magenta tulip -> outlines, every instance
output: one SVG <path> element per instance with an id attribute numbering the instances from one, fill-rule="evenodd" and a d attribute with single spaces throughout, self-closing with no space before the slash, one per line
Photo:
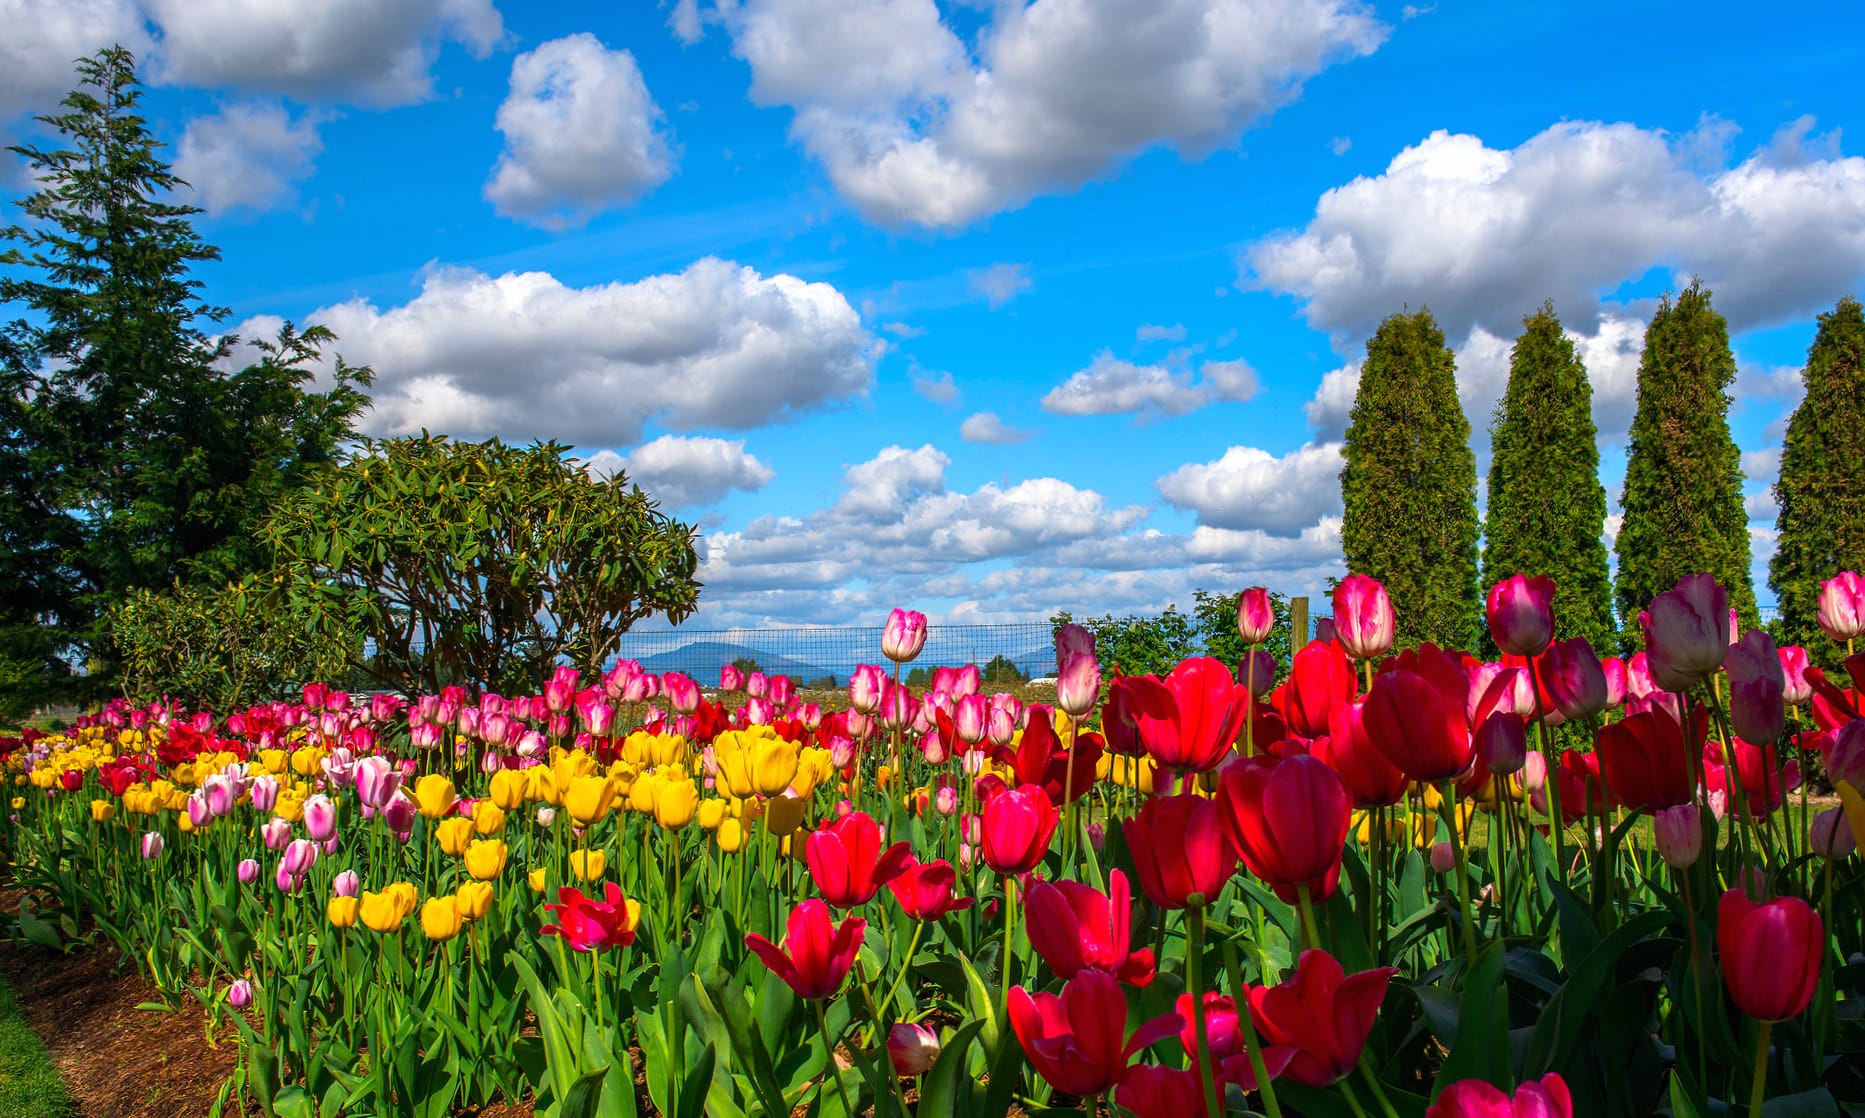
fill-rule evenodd
<path id="1" fill-rule="evenodd" d="M 1553 581 L 1545 576 L 1530 577 L 1516 574 L 1495 584 L 1487 596 L 1486 615 L 1489 631 L 1498 648 L 1506 654 L 1527 657 L 1538 656 L 1548 645 L 1554 633 L 1553 603 L 1555 588 Z"/>
<path id="2" fill-rule="evenodd" d="M 923 648 L 927 638 L 927 619 L 925 613 L 897 608 L 891 611 L 883 630 L 882 641 L 882 651 L 887 658 L 898 663 L 908 662 L 916 658 Z"/>
<path id="3" fill-rule="evenodd" d="M 1856 572 L 1844 571 L 1833 578 L 1822 582 L 1817 608 L 1817 621 L 1824 632 L 1833 640 L 1840 643 L 1850 643 L 1865 633 L 1865 583 Z"/>
<path id="4" fill-rule="evenodd" d="M 1378 580 L 1362 574 L 1351 574 L 1337 585 L 1333 593 L 1334 614 L 1332 620 L 1336 638 L 1350 657 L 1359 661 L 1374 660 L 1385 654 L 1393 645 L 1396 625 L 1393 609 L 1387 590 Z"/>
<path id="5" fill-rule="evenodd" d="M 1682 692 L 1720 670 L 1730 649 L 1729 614 L 1726 591 L 1710 574 L 1702 573 L 1682 577 L 1672 590 L 1657 595 L 1639 618 L 1643 632 L 1649 669 L 1655 682 L 1667 691 Z"/>
<path id="6" fill-rule="evenodd" d="M 1269 591 L 1262 587 L 1253 587 L 1242 592 L 1239 597 L 1237 625 L 1240 636 L 1247 645 L 1258 645 L 1267 640 L 1275 625 L 1273 604 Z"/>

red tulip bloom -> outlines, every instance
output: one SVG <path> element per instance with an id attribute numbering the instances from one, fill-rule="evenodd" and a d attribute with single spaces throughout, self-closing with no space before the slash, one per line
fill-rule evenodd
<path id="1" fill-rule="evenodd" d="M 1569 825 L 1583 818 L 1604 813 L 1610 807 L 1601 778 L 1599 753 L 1583 754 L 1569 751 L 1561 755 L 1558 770 L 1547 775 L 1550 780 L 1558 779 L 1563 823 Z M 1537 810 L 1546 811 L 1545 790 L 1534 794 L 1533 803 Z"/>
<path id="2" fill-rule="evenodd" d="M 880 886 L 890 881 L 904 869 L 911 857 L 910 845 L 903 841 L 881 850 L 882 831 L 879 823 L 863 812 L 855 812 L 823 825 L 805 840 L 805 859 L 818 888 L 829 905 L 846 908 L 865 903 L 872 898 Z"/>
<path id="3" fill-rule="evenodd" d="M 1590 644 L 1583 637 L 1553 642 L 1539 658 L 1537 674 L 1540 685 L 1540 705 L 1551 726 L 1570 721 L 1579 721 L 1597 714 L 1609 706 L 1610 693 L 1605 667 Z"/>
<path id="4" fill-rule="evenodd" d="M 1126 1070 L 1113 1096 L 1116 1103 L 1139 1118 L 1189 1118 L 1204 1112 L 1205 1104 L 1201 1079 L 1197 1070 L 1168 1068 L 1160 1065 L 1136 1064 Z"/>
<path id="5" fill-rule="evenodd" d="M 1701 748 L 1706 727 L 1704 710 L 1699 706 L 1693 719 L 1694 731 L 1688 743 L 1683 729 L 1666 710 L 1649 710 L 1603 726 L 1598 733 L 1596 748 L 1612 795 L 1625 807 L 1651 812 L 1693 801 L 1695 785 L 1690 765 L 1691 752 Z"/>
<path id="6" fill-rule="evenodd" d="M 1156 904 L 1167 909 L 1180 909 L 1213 901 L 1236 870 L 1238 857 L 1221 823 L 1223 812 L 1216 803 L 1192 794 L 1149 798 L 1136 817 L 1124 822 L 1124 831 L 1144 893 Z"/>
<path id="7" fill-rule="evenodd" d="M 1090 967 L 1107 971 L 1126 983 L 1136 986 L 1147 986 L 1154 977 L 1155 960 L 1151 949 L 1130 952 L 1131 894 L 1125 875 L 1117 869 L 1110 872 L 1109 893 L 1104 895 L 1087 884 L 1073 881 L 1039 882 L 1030 888 L 1025 901 L 1028 937 L 1032 946 L 1057 976 L 1067 981 Z"/>
<path id="8" fill-rule="evenodd" d="M 59 775 L 59 783 L 62 789 L 69 792 L 74 792 L 81 788 L 84 782 L 84 776 L 82 771 L 75 769 L 65 769 Z"/>
<path id="9" fill-rule="evenodd" d="M 1057 806 L 1080 798 L 1091 788 L 1096 778 L 1096 769 L 1103 751 L 1103 740 L 1099 734 L 1076 732 L 1073 746 L 1075 754 L 1072 778 L 1065 795 L 1063 786 L 1070 778 L 1069 752 L 1055 732 L 1049 707 L 1033 704 L 1029 709 L 1029 720 L 1015 749 L 1008 746 L 997 747 L 993 752 L 994 759 L 1011 767 L 1019 784 L 1041 785 Z"/>
<path id="10" fill-rule="evenodd" d="M 953 894 L 956 876 L 953 867 L 943 859 L 921 865 L 909 856 L 903 869 L 887 883 L 904 913 L 915 920 L 936 920 L 949 912 L 964 910 L 976 902 L 974 897 L 955 898 Z"/>
<path id="11" fill-rule="evenodd" d="M 1740 888 L 1725 892 L 1718 906 L 1717 947 L 1730 995 L 1742 1013 L 1761 1021 L 1782 1021 L 1799 1016 L 1808 1006 L 1820 979 L 1826 940 L 1822 919 L 1807 903 L 1795 897 L 1782 897 L 1756 905 Z"/>
<path id="12" fill-rule="evenodd" d="M 1413 780 L 1434 783 L 1457 777 L 1470 768 L 1476 753 L 1467 718 L 1468 681 L 1460 662 L 1428 643 L 1397 658 L 1377 676 L 1365 704 L 1364 721 L 1369 738 L 1391 762 Z"/>
<path id="13" fill-rule="evenodd" d="M 1275 987 L 1247 987 L 1247 996 L 1256 1026 L 1268 1047 L 1294 1049 L 1283 1074 L 1297 1083 L 1323 1087 L 1344 1078 L 1358 1063 L 1395 968 L 1378 968 L 1346 976 L 1339 962 L 1325 951 L 1311 949 L 1300 954 L 1295 976 Z"/>
<path id="14" fill-rule="evenodd" d="M 1035 870 L 1047 852 L 1058 822 L 1056 807 L 1042 786 L 1024 784 L 1014 789 L 1000 792 L 990 797 L 983 807 L 980 851 L 987 865 L 1000 874 L 1017 875 Z"/>
<path id="15" fill-rule="evenodd" d="M 1313 754 L 1334 769 L 1353 797 L 1356 806 L 1362 808 L 1389 806 L 1398 803 L 1403 797 L 1408 785 L 1407 777 L 1379 751 L 1367 734 L 1364 722 L 1364 702 L 1343 702 L 1334 706 L 1330 715 L 1327 735 L 1314 741 Z"/>
<path id="16" fill-rule="evenodd" d="M 557 903 L 544 905 L 545 909 L 556 913 L 556 923 L 541 927 L 541 934 L 561 936 L 573 949 L 581 952 L 627 946 L 635 941 L 640 904 L 625 898 L 616 882 L 605 884 L 605 901 L 597 901 L 573 887 L 559 888 Z"/>
<path id="17" fill-rule="evenodd" d="M 1500 650 L 1508 654 L 1527 657 L 1538 656 L 1548 645 L 1554 633 L 1553 601 L 1556 587 L 1547 576 L 1529 577 L 1517 574 L 1497 583 L 1489 592 L 1486 603 L 1486 619 L 1492 638 Z"/>
<path id="18" fill-rule="evenodd" d="M 1789 760 L 1781 766 L 1776 743 L 1760 746 L 1738 739 L 1731 744 L 1742 785 L 1746 810 L 1751 816 L 1762 817 L 1779 810 L 1785 801 L 1786 793 L 1798 787 L 1802 778 L 1798 760 Z M 1735 789 L 1728 779 L 1722 751 L 1714 742 L 1703 747 L 1705 787 L 1712 793 L 1721 792 L 1733 798 Z"/>
<path id="19" fill-rule="evenodd" d="M 1224 770 L 1218 798 L 1225 832 L 1251 873 L 1269 884 L 1285 902 L 1295 902 L 1300 886 L 1307 885 L 1311 898 L 1318 903 L 1332 896 L 1337 887 L 1353 804 L 1345 785 L 1333 769 L 1315 757 L 1296 755 L 1275 763 L 1256 758 Z"/>
<path id="20" fill-rule="evenodd" d="M 1066 984 L 1061 994 L 1030 993 L 1021 986 L 1012 987 L 1008 1001 L 1009 1020 L 1034 1069 L 1057 1090 L 1080 1098 L 1104 1092 L 1119 1083 L 1133 1054 L 1175 1032 L 1180 1024 L 1177 1015 L 1166 1014 L 1141 1026 L 1130 1038 L 1125 1035 L 1127 1004 L 1117 979 L 1102 971 L 1088 968 Z"/>
<path id="21" fill-rule="evenodd" d="M 1247 687 L 1237 684 L 1228 667 L 1214 658 L 1202 657 L 1184 660 L 1164 679 L 1134 684 L 1141 700 L 1131 709 L 1140 743 L 1162 768 L 1176 772 L 1202 772 L 1216 767 L 1229 755 L 1242 730 L 1252 700 Z M 1170 702 L 1162 704 L 1157 694 L 1144 694 L 1152 688 L 1164 689 Z"/>
<path id="22" fill-rule="evenodd" d="M 813 1000 L 833 996 L 841 986 L 851 967 L 865 935 L 865 921 L 858 917 L 848 916 L 837 927 L 827 905 L 822 900 L 812 898 L 797 905 L 788 918 L 785 939 L 781 949 L 763 936 L 752 933 L 745 936 L 746 946 L 755 954 L 802 999 Z"/>
<path id="23" fill-rule="evenodd" d="M 1573 1118 L 1572 1096 L 1559 1073 L 1550 1073 L 1542 1078 L 1521 1084 L 1512 1097 L 1490 1083 L 1479 1080 L 1461 1080 L 1446 1087 L 1425 1113 L 1425 1118 Z"/>
<path id="24" fill-rule="evenodd" d="M 1221 1083 L 1236 1085 L 1246 1093 L 1260 1089 L 1248 1057 L 1247 1046 L 1238 1017 L 1238 1010 L 1232 998 L 1209 990 L 1202 997 L 1206 1036 L 1206 1046 L 1211 1058 L 1216 1079 Z M 1198 1047 L 1191 995 L 1182 993 L 1175 1003 L 1180 1022 L 1179 1038 L 1188 1058 L 1195 1061 Z M 1295 1054 L 1295 1048 L 1283 1047 L 1260 1050 L 1268 1078 L 1273 1081 L 1281 1075 Z"/>
<path id="25" fill-rule="evenodd" d="M 1309 644 L 1293 657 L 1289 678 L 1281 691 L 1281 710 L 1291 730 L 1305 737 L 1314 738 L 1329 733 L 1329 720 L 1334 707 L 1357 698 L 1358 685 L 1354 667 L 1343 650 L 1336 643 L 1315 641 Z"/>

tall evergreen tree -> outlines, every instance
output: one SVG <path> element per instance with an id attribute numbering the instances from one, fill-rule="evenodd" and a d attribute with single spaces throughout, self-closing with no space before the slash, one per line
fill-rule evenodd
<path id="1" fill-rule="evenodd" d="M 1770 563 L 1769 581 L 1780 604 L 1780 637 L 1784 643 L 1801 644 L 1830 665 L 1840 659 L 1838 648 L 1825 638 L 1816 621 L 1819 584 L 1842 570 L 1865 570 L 1865 312 L 1858 301 L 1847 297 L 1821 319 L 1802 375 L 1806 393 L 1789 422 L 1775 494 L 1779 506 L 1777 550 Z"/>
<path id="2" fill-rule="evenodd" d="M 1746 626 L 1757 624 L 1746 516 L 1741 493 L 1740 454 L 1727 425 L 1728 389 L 1737 371 L 1724 318 L 1712 308 L 1710 293 L 1695 281 L 1674 298 L 1666 295 L 1648 327 L 1638 373 L 1637 408 L 1631 428 L 1622 505 L 1623 519 L 1615 547 L 1619 562 L 1615 600 L 1627 639 L 1634 639 L 1636 615 L 1658 594 L 1668 590 L 1683 576 L 1707 571 L 1728 589 L 1730 603 Z"/>
<path id="3" fill-rule="evenodd" d="M 1482 586 L 1487 587 L 1516 573 L 1549 576 L 1556 584 L 1556 616 L 1560 638 L 1584 637 L 1603 650 L 1615 632 L 1611 608 L 1612 587 L 1603 536 L 1607 499 L 1598 475 L 1599 459 L 1587 372 L 1549 303 L 1527 318 L 1512 352 L 1508 387 L 1498 404 L 1492 426 L 1492 458 L 1488 480 Z"/>
<path id="4" fill-rule="evenodd" d="M 1394 604 L 1400 646 L 1429 641 L 1453 648 L 1467 648 L 1475 637 L 1480 609 L 1476 583 L 1478 520 L 1475 499 L 1475 460 L 1469 444 L 1470 428 L 1457 395 L 1454 358 L 1428 310 L 1388 317 L 1369 341 L 1344 446 L 1342 543 L 1348 569 L 1377 578 L 1385 584 Z"/>
<path id="5" fill-rule="evenodd" d="M 38 118 L 70 146 L 12 147 L 28 161 L 37 190 L 19 203 L 25 222 L 1 230 L 0 303 L 19 316 L 0 327 L 0 479 L 6 482 L 0 518 L 0 703 L 52 698 L 65 683 L 80 693 L 98 688 L 109 674 L 105 611 L 137 589 L 185 583 L 215 587 L 256 568 L 255 528 L 274 497 L 316 465 L 333 459 L 367 400 L 359 390 L 370 374 L 336 362 L 336 386 L 323 394 L 305 390 L 329 332 L 285 328 L 256 364 L 234 372 L 225 368 L 236 339 L 208 332 L 228 313 L 201 300 L 193 268 L 220 257 L 191 227 L 198 210 L 172 200 L 180 186 L 137 108 L 141 90 L 130 51 L 114 46 L 78 63 L 81 87 L 62 101 L 63 112 Z"/>

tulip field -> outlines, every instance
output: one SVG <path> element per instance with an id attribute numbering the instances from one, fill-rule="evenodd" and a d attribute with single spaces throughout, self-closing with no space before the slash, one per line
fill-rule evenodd
<path id="1" fill-rule="evenodd" d="M 1105 672 L 1085 630 L 1058 629 L 1055 706 L 984 692 L 976 668 L 939 668 L 919 693 L 898 681 L 925 641 L 926 618 L 897 609 L 883 636 L 889 665 L 863 667 L 837 696 L 797 694 L 790 679 L 724 669 L 716 687 L 620 661 L 598 675 L 563 666 L 539 694 L 348 695 L 314 684 L 297 700 L 220 713 L 114 703 L 63 732 L 0 738 L 7 798 L 0 850 L 24 896 L 17 933 L 50 949 L 114 944 L 167 1000 L 205 1005 L 212 1043 L 236 1046 L 239 1068 L 220 1091 L 220 1114 L 448 1116 L 508 1102 L 551 1116 L 778 1116 L 1231 1115 L 1451 1118 L 1865 1114 L 1865 832 L 1865 653 L 1865 584 L 1849 573 L 1828 582 L 1820 614 L 1832 648 L 1777 648 L 1765 631 L 1737 632 L 1721 586 L 1687 577 L 1640 617 L 1643 651 L 1622 661 L 1556 634 L 1547 579 L 1510 578 L 1488 595 L 1493 661 L 1429 645 L 1396 651 L 1385 589 L 1360 575 L 1340 583 L 1331 626 L 1284 664 L 1257 650 L 1236 665 L 1194 657 L 1160 678 Z M 1273 621 L 1266 591 L 1241 595 L 1239 633 L 1261 646 Z"/>

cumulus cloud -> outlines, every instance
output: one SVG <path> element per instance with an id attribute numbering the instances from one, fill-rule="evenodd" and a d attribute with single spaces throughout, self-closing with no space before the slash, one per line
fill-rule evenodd
<path id="1" fill-rule="evenodd" d="M 1094 415 L 1133 414 L 1143 422 L 1184 414 L 1215 401 L 1248 402 L 1260 387 L 1255 372 L 1243 361 L 1205 361 L 1195 376 L 1189 368 L 1173 368 L 1162 364 L 1140 365 L 1116 357 L 1104 349 L 1086 369 L 1077 372 L 1042 397 L 1042 408 L 1056 415 Z"/>
<path id="2" fill-rule="evenodd" d="M 632 445 L 650 418 L 679 431 L 703 426 L 746 430 L 867 392 L 879 346 L 839 290 L 784 274 L 764 276 L 752 269 L 708 256 L 676 274 L 576 288 L 540 271 L 488 276 L 468 268 L 431 268 L 416 298 L 385 310 L 360 298 L 316 310 L 306 320 L 335 330 L 346 359 L 375 368 L 374 406 L 364 423 L 373 434 L 407 434 L 424 428 L 458 435 L 557 438 L 588 445 Z"/>
<path id="3" fill-rule="evenodd" d="M 508 95 L 497 111 L 496 125 L 506 142 L 484 194 L 502 214 L 552 228 L 578 224 L 606 209 L 630 203 L 670 178 L 675 158 L 661 123 L 663 113 L 650 94 L 634 56 L 627 50 L 609 50 L 592 34 L 578 33 L 544 43 L 514 59 Z"/>
<path id="4" fill-rule="evenodd" d="M 1439 131 L 1397 155 L 1382 173 L 1326 191 L 1307 227 L 1270 236 L 1245 250 L 1245 285 L 1296 296 L 1309 323 L 1342 339 L 1367 335 L 1387 313 L 1428 304 L 1449 336 L 1462 337 L 1475 327 L 1512 337 L 1521 315 L 1551 297 L 1563 315 L 1584 323 L 1599 315 L 1601 297 L 1659 265 L 1673 269 L 1677 281 L 1696 273 L 1716 292 L 1717 304 L 1738 330 L 1828 305 L 1865 275 L 1865 158 L 1811 154 L 1800 144 L 1766 146 L 1731 168 L 1720 155 L 1704 170 L 1705 155 L 1723 136 L 1714 125 L 1682 137 L 1623 123 L 1564 122 L 1508 150 L 1491 149 L 1477 136 Z"/>
<path id="5" fill-rule="evenodd" d="M 432 96 L 431 66 L 442 42 L 463 43 L 477 57 L 485 57 L 505 36 L 502 20 L 491 0 L 324 0 L 318 4 L 276 0 L 145 0 L 148 14 L 161 30 L 153 71 L 158 80 L 173 84 L 234 87 L 316 100 L 329 99 L 376 105 L 405 104 Z"/>
<path id="6" fill-rule="evenodd" d="M 1315 525 L 1322 516 L 1340 514 L 1339 474 L 1343 466 L 1340 442 L 1310 443 L 1281 456 L 1250 446 L 1231 446 L 1219 460 L 1187 464 L 1156 480 L 1157 491 L 1174 507 L 1195 512 L 1201 526 L 1230 531 L 1258 531 L 1281 536 L 1297 535 Z"/>
<path id="7" fill-rule="evenodd" d="M 664 435 L 637 448 L 625 456 L 609 455 L 601 461 L 592 460 L 592 469 L 612 473 L 617 469 L 625 470 L 630 480 L 656 498 L 665 508 L 674 509 L 713 504 L 734 490 L 756 492 L 776 477 L 775 471 L 745 450 L 744 440 Z"/>
<path id="8" fill-rule="evenodd" d="M 946 405 L 956 402 L 961 394 L 950 372 L 929 370 L 915 366 L 909 372 L 910 383 L 917 394 L 934 403 Z"/>
<path id="9" fill-rule="evenodd" d="M 190 120 L 177 147 L 174 168 L 178 176 L 190 184 L 198 204 L 213 214 L 239 210 L 262 211 L 293 205 L 297 198 L 296 182 L 308 176 L 322 147 L 315 119 L 305 114 L 295 120 L 283 106 L 275 103 L 251 102 L 225 106 L 220 112 Z"/>
<path id="10" fill-rule="evenodd" d="M 1741 453 L 1741 468 L 1745 478 L 1757 481 L 1773 481 L 1779 472 L 1783 448 L 1776 446 Z"/>
<path id="11" fill-rule="evenodd" d="M 49 110 L 75 83 L 72 60 L 118 42 L 142 55 L 150 41 L 143 14 L 134 0 L 61 0 L 57 4 L 31 0 L 0 0 L 0 24 L 7 32 L 0 36 L 0 123 L 19 115 Z"/>
<path id="12" fill-rule="evenodd" d="M 1013 428 L 1005 424 L 995 413 L 986 411 L 973 414 L 960 425 L 960 437 L 967 442 L 995 445 L 1009 445 L 1023 442 L 1030 437 L 1031 431 Z"/>
<path id="13" fill-rule="evenodd" d="M 860 5 L 814 0 L 715 0 L 713 8 L 752 71 L 752 100 L 795 109 L 792 132 L 824 167 L 837 190 L 868 218 L 884 224 L 959 227 L 1047 192 L 1073 189 L 1155 146 L 1172 147 L 1191 159 L 1231 143 L 1256 120 L 1298 96 L 1303 81 L 1330 65 L 1375 50 L 1388 31 L 1356 0 L 1049 0 L 995 6 L 973 52 L 942 17 L 935 0 L 878 0 Z"/>
<path id="14" fill-rule="evenodd" d="M 1007 303 L 1032 286 L 1033 282 L 1029 276 L 1027 263 L 1000 263 L 990 267 L 967 272 L 968 283 L 972 291 L 985 297 L 991 309 L 995 309 Z"/>

